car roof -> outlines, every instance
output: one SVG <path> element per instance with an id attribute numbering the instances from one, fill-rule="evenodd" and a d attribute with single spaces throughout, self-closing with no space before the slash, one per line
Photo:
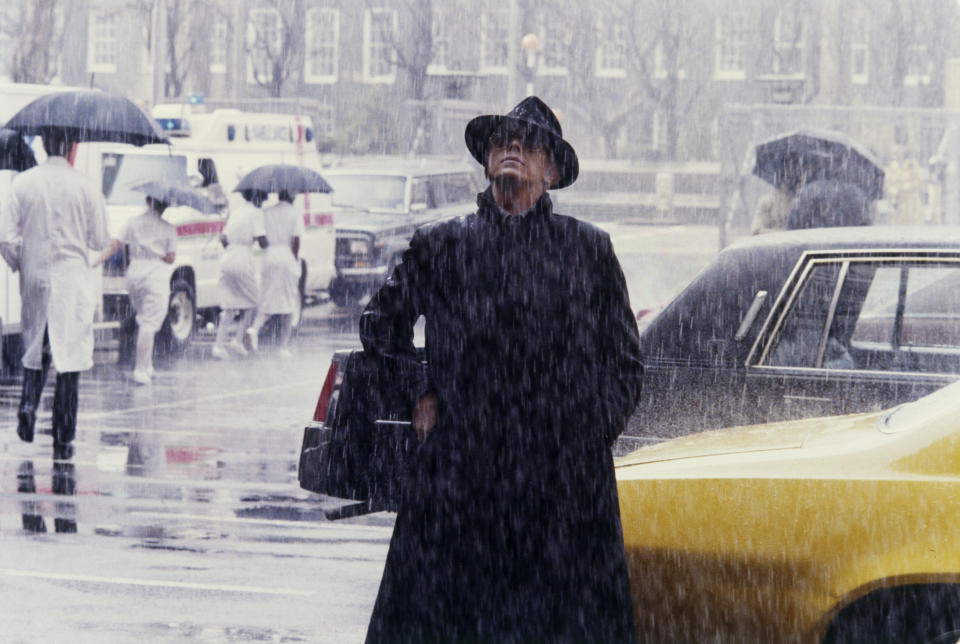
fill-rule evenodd
<path id="1" fill-rule="evenodd" d="M 459 157 L 379 157 L 360 157 L 343 159 L 336 164 L 322 171 L 323 175 L 362 174 L 394 176 L 412 176 L 435 175 L 457 173 L 472 173 L 475 169 Z"/>
<path id="2" fill-rule="evenodd" d="M 960 248 L 960 226 L 872 226 L 821 228 L 787 231 L 757 235 L 742 239 L 727 248 L 731 251 L 742 249 L 778 249 L 785 251 L 792 249 L 800 251 L 849 249 L 858 250 L 874 247 L 887 248 L 903 247 L 908 248 L 930 247 L 935 248 Z"/>

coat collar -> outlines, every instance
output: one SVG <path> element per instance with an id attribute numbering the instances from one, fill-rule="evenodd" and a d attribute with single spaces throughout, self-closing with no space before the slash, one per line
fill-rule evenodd
<path id="1" fill-rule="evenodd" d="M 69 162 L 67 158 L 60 156 L 48 156 L 45 163 L 52 166 L 63 167 L 72 167 Z"/>
<path id="2" fill-rule="evenodd" d="M 488 186 L 486 190 L 478 195 L 477 202 L 479 209 L 479 214 L 485 219 L 498 223 L 504 222 L 512 218 L 528 221 L 549 219 L 552 214 L 552 202 L 546 190 L 537 202 L 531 209 L 520 215 L 512 215 L 503 210 L 495 201 L 492 194 L 492 187 Z"/>

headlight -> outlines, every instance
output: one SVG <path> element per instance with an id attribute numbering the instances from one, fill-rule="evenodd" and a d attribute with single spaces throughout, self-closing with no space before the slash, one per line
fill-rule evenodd
<path id="1" fill-rule="evenodd" d="M 349 248 L 352 255 L 364 255 L 368 254 L 368 245 L 366 241 L 362 240 L 351 240 Z"/>

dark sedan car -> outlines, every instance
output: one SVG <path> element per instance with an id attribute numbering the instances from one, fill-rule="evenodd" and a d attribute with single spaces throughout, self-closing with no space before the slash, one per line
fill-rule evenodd
<path id="1" fill-rule="evenodd" d="M 960 377 L 960 232 L 956 227 L 857 227 L 787 232 L 756 236 L 728 248 L 644 328 L 640 339 L 645 370 L 641 403 L 631 422 L 629 433 L 657 437 L 669 437 L 724 426 L 881 409 L 920 397 Z"/>

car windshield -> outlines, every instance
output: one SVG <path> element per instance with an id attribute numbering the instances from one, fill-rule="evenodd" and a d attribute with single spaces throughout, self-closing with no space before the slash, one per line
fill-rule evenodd
<path id="1" fill-rule="evenodd" d="M 351 206 L 372 210 L 403 212 L 404 208 L 405 187 L 406 179 L 400 176 L 392 176 L 360 174 L 356 175 L 337 175 L 325 177 L 334 189 L 332 200 L 334 205 Z"/>
<path id="2" fill-rule="evenodd" d="M 142 205 L 144 201 L 144 193 L 132 190 L 133 187 L 148 181 L 160 181 L 183 185 L 187 184 L 186 158 L 182 156 L 133 154 L 108 153 L 103 155 L 103 171 L 102 190 L 108 205 Z"/>
<path id="3" fill-rule="evenodd" d="M 898 406 L 882 415 L 878 422 L 877 428 L 884 433 L 898 433 L 915 428 L 926 426 L 940 418 L 948 416 L 955 417 L 960 410 L 960 382 L 954 382 L 933 393 L 915 401 Z"/>

